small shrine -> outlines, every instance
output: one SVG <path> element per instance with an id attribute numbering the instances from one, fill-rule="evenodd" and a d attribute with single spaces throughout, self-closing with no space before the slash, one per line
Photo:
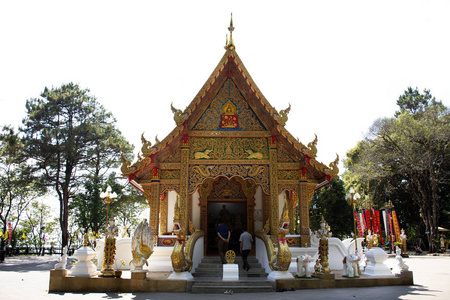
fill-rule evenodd
<path id="1" fill-rule="evenodd" d="M 223 57 L 191 103 L 183 111 L 171 105 L 174 116 L 174 130 L 162 140 L 152 143 L 142 135 L 142 148 L 137 160 L 133 163 L 122 157 L 122 173 L 134 187 L 141 191 L 147 198 L 150 208 L 149 224 L 155 235 L 173 234 L 173 213 L 177 196 L 180 203 L 180 226 L 187 229 L 190 222 L 205 233 L 205 254 L 212 252 L 218 218 L 222 218 L 237 236 L 230 239 L 236 241 L 245 225 L 252 234 L 269 224 L 269 233 L 275 238 L 286 195 L 289 218 L 289 233 L 298 237 L 287 240 L 291 246 L 310 246 L 309 204 L 315 191 L 325 186 L 338 175 L 338 158 L 327 165 L 316 160 L 318 137 L 306 145 L 295 138 L 285 128 L 291 107 L 278 111 L 273 107 L 258 88 L 237 53 L 233 40 L 233 23 L 231 19 Z M 170 244 L 170 240 L 159 238 L 158 243 Z M 231 242 L 230 249 L 238 247 Z"/>

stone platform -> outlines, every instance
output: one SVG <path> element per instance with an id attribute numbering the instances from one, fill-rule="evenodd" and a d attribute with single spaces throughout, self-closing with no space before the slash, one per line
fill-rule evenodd
<path id="1" fill-rule="evenodd" d="M 223 292 L 220 290 L 210 289 L 206 287 L 208 284 L 203 278 L 202 283 L 204 290 L 191 288 L 195 281 L 173 280 L 168 280 L 169 273 L 148 273 L 144 276 L 139 277 L 130 275 L 130 272 L 124 272 L 123 278 L 77 277 L 69 276 L 59 270 L 50 270 L 49 292 L 53 293 L 60 292 L 88 293 L 97 292 L 117 292 L 124 293 L 147 292 L 183 292 L 206 293 L 212 293 Z M 323 278 L 307 278 L 279 279 L 275 281 L 272 289 L 266 287 L 261 289 L 260 292 L 267 292 L 279 290 L 288 290 L 311 289 L 364 287 L 413 285 L 413 277 L 411 272 L 406 272 L 397 277 L 379 278 L 361 276 L 360 278 L 344 278 L 338 273 L 334 276 Z M 240 285 L 240 281 L 236 281 L 233 287 Z M 242 292 L 248 291 L 248 289 L 241 287 Z M 235 287 L 235 292 L 239 292 L 239 289 Z M 231 288 L 231 281 L 227 283 Z"/>

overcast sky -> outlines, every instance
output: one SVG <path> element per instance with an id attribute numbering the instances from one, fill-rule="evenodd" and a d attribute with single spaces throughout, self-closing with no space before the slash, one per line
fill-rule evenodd
<path id="1" fill-rule="evenodd" d="M 398 96 L 409 86 L 430 89 L 435 97 L 450 107 L 450 1 L 91 1 L 6 1 L 0 0 L 0 125 L 9 124 L 18 127 L 25 114 L 26 99 L 38 97 L 45 87 L 58 87 L 65 83 L 74 82 L 87 89 L 116 117 L 119 129 L 136 148 L 135 153 L 141 148 L 140 136 L 142 132 L 152 142 L 156 134 L 161 141 L 175 126 L 169 104 L 183 110 L 190 103 L 206 81 L 222 57 L 231 11 L 233 15 L 235 30 L 233 34 L 236 50 L 258 87 L 272 105 L 279 110 L 293 104 L 286 128 L 305 145 L 314 139 L 314 132 L 318 135 L 318 160 L 326 164 L 334 160 L 337 152 L 343 160 L 348 150 L 354 147 L 376 118 L 394 116 Z"/>

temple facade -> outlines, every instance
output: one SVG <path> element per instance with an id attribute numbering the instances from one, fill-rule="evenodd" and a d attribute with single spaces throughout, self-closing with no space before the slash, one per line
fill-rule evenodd
<path id="1" fill-rule="evenodd" d="M 233 233 L 230 244 L 231 249 L 236 248 L 242 228 L 247 227 L 251 234 L 267 225 L 271 232 L 276 232 L 285 202 L 289 213 L 289 232 L 295 236 L 287 240 L 291 246 L 310 246 L 309 204 L 314 192 L 327 184 L 338 175 L 338 157 L 328 165 L 316 161 L 317 137 L 306 146 L 291 135 L 285 128 L 290 108 L 279 111 L 275 110 L 257 87 L 236 51 L 232 36 L 234 28 L 231 21 L 229 29 L 230 35 L 225 47 L 225 53 L 212 74 L 186 109 L 182 111 L 171 106 L 175 122 L 173 131 L 165 138 L 152 144 L 142 136 L 142 148 L 137 160 L 134 164 L 122 157 L 122 172 L 129 182 L 146 196 L 150 207 L 149 224 L 154 232 L 161 236 L 173 233 L 175 203 L 179 203 L 179 226 L 187 230 L 189 222 L 205 232 L 205 254 L 211 253 L 215 247 L 215 228 L 219 219 L 229 226 Z"/>

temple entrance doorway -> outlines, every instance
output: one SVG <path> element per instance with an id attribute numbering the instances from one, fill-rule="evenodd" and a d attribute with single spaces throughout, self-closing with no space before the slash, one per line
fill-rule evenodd
<path id="1" fill-rule="evenodd" d="M 241 201 L 237 202 L 208 202 L 208 237 L 207 254 L 213 255 L 218 254 L 218 250 L 217 246 L 218 238 L 216 232 L 216 228 L 220 219 L 227 226 L 230 228 L 231 234 L 229 249 L 235 251 L 237 255 L 239 252 L 239 238 L 246 224 L 247 217 L 246 212 L 246 201 Z"/>
<path id="2" fill-rule="evenodd" d="M 218 255 L 218 250 L 217 246 L 218 240 L 216 230 L 219 220 L 222 220 L 224 224 L 230 228 L 231 236 L 229 246 L 229 250 L 234 250 L 238 255 L 239 251 L 239 237 L 245 227 L 247 227 L 251 233 L 254 226 L 254 209 L 256 185 L 254 183 L 239 177 L 234 177 L 230 179 L 226 177 L 210 178 L 205 182 L 200 190 L 201 224 L 201 228 L 205 233 L 205 255 Z"/>

